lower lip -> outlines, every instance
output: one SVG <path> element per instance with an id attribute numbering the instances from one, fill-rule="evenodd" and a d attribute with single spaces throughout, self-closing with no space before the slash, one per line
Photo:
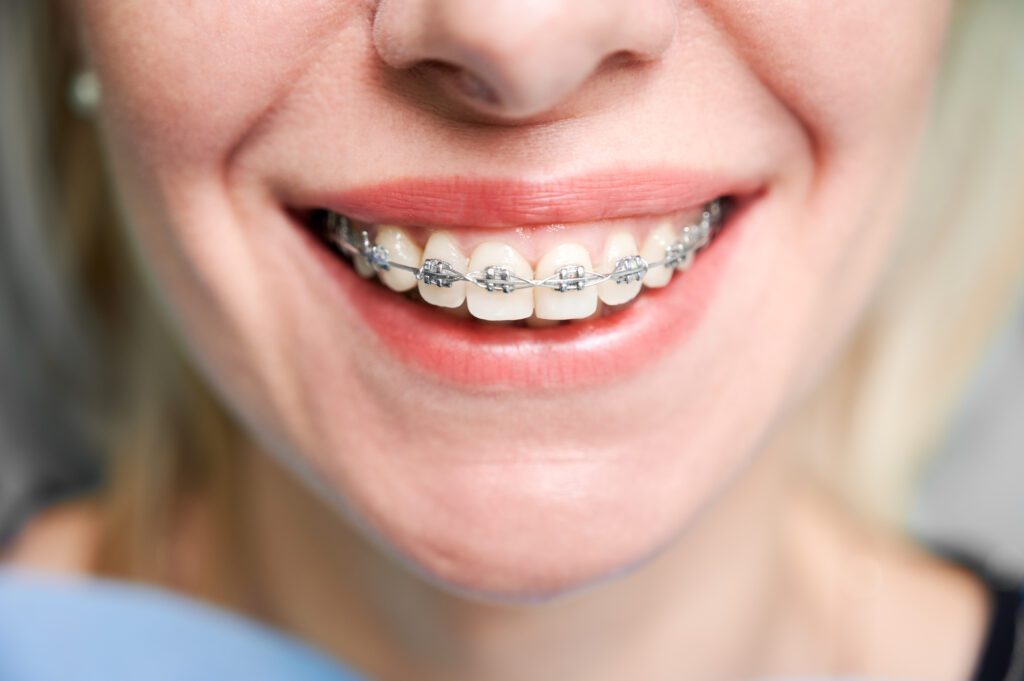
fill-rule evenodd
<path id="1" fill-rule="evenodd" d="M 676 272 L 667 287 L 642 290 L 638 298 L 625 308 L 603 317 L 545 328 L 527 328 L 487 324 L 434 311 L 426 304 L 410 300 L 370 279 L 361 278 L 354 269 L 303 230 L 315 254 L 350 305 L 394 360 L 443 383 L 466 388 L 518 390 L 545 388 L 571 389 L 609 383 L 653 366 L 670 351 L 679 349 L 696 329 L 716 297 L 721 277 L 750 217 L 752 205 L 747 204 L 733 211 L 725 228 L 695 259 L 689 270 Z"/>

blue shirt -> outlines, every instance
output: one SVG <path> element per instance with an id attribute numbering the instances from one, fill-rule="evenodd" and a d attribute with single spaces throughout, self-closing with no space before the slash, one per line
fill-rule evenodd
<path id="1" fill-rule="evenodd" d="M 159 589 L 108 580 L 50 576 L 9 568 L 0 568 L 0 681 L 162 681 L 243 679 L 247 681 L 362 681 L 360 677 L 297 640 L 255 622 Z"/>
<path id="2" fill-rule="evenodd" d="M 0 566 L 0 681 L 279 681 L 368 681 L 302 642 L 256 622 L 157 588 L 110 580 L 50 576 Z M 1007 674 L 1009 666 L 1024 672 L 1024 650 L 1014 651 L 1013 641 L 1024 640 L 1024 627 L 1018 636 L 1012 626 L 1017 619 L 1024 625 L 1024 588 L 1001 591 L 993 622 L 1007 621 L 991 628 L 982 673 L 974 678 L 986 681 L 1016 681 L 1018 677 Z"/>

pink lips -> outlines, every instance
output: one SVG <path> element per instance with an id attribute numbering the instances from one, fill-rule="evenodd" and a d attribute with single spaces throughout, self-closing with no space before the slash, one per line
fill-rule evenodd
<path id="1" fill-rule="evenodd" d="M 456 177 L 395 180 L 315 198 L 310 204 L 329 209 L 367 223 L 440 226 L 508 227 L 596 221 L 625 217 L 659 215 L 698 206 L 724 195 L 744 196 L 751 193 L 763 183 L 754 180 L 738 181 L 679 171 L 649 170 L 640 172 L 616 171 L 538 181 Z"/>
<path id="2" fill-rule="evenodd" d="M 612 173 L 538 183 L 464 178 L 402 180 L 351 190 L 313 203 L 367 222 L 451 226 L 467 225 L 492 227 L 584 221 L 681 211 L 727 194 L 738 198 L 738 207 L 725 230 L 698 256 L 689 270 L 676 273 L 668 287 L 644 290 L 634 302 L 610 316 L 539 329 L 494 325 L 447 315 L 388 290 L 374 281 L 362 279 L 347 265 L 310 238 L 315 253 L 345 297 L 393 359 L 445 383 L 466 387 L 511 389 L 570 388 L 601 384 L 642 370 L 685 342 L 714 300 L 729 255 L 739 242 L 758 183 L 726 182 L 684 174 L 649 171 L 641 173 Z"/>

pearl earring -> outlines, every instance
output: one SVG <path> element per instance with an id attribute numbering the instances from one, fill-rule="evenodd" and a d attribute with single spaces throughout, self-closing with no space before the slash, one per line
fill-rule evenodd
<path id="1" fill-rule="evenodd" d="M 73 75 L 68 85 L 68 100 L 73 111 L 78 115 L 84 118 L 91 117 L 98 108 L 101 98 L 101 87 L 97 75 L 92 70 L 81 70 Z"/>

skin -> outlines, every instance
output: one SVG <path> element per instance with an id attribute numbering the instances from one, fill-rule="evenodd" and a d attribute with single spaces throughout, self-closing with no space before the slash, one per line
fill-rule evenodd
<path id="1" fill-rule="evenodd" d="M 230 5 L 163 0 L 139 3 L 73 0 L 85 52 L 104 86 L 99 124 L 141 257 L 194 359 L 252 436 L 251 454 L 237 476 L 244 489 L 253 612 L 316 643 L 379 679 L 742 678 L 757 674 L 849 673 L 937 679 L 966 677 L 981 639 L 986 605 L 974 581 L 899 541 L 855 523 L 804 479 L 783 436 L 787 415 L 826 367 L 868 299 L 896 229 L 947 21 L 949 2 L 864 0 L 823 6 L 811 0 L 544 0 L 239 1 Z M 657 365 L 610 388 L 540 395 L 510 391 L 481 396 L 431 382 L 399 366 L 373 345 L 344 301 L 311 269 L 280 202 L 297 187 L 338 188 L 425 173 L 537 178 L 619 166 L 646 167 L 682 163 L 704 171 L 743 169 L 766 177 L 758 218 L 727 266 L 727 285 L 695 333 Z M 47 530 L 40 529 L 16 549 L 24 562 L 46 562 Z M 587 404 L 570 423 L 563 416 L 581 396 Z"/>

